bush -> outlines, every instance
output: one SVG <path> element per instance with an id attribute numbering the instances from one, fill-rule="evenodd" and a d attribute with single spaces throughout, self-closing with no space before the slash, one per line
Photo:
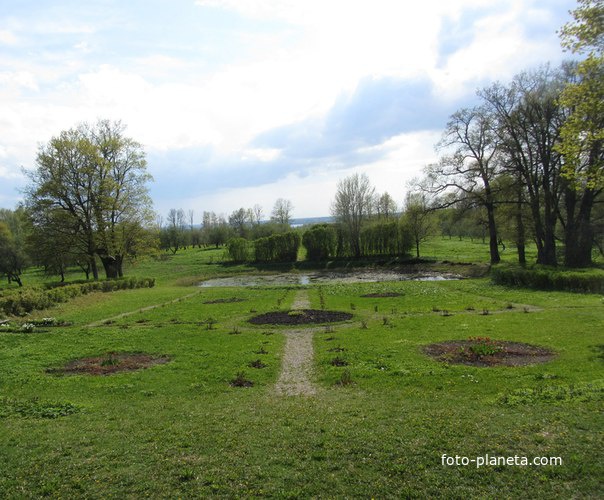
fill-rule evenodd
<path id="1" fill-rule="evenodd" d="M 588 293 L 604 293 L 604 271 L 598 269 L 576 270 L 553 269 L 545 267 L 525 268 L 514 266 L 497 265 L 491 269 L 491 277 L 495 284 L 524 287 L 543 290 L 561 290 Z"/>
<path id="2" fill-rule="evenodd" d="M 254 256 L 256 261 L 261 262 L 289 262 L 296 261 L 301 240 L 300 236 L 297 232 L 291 231 L 281 234 L 274 234 L 268 237 L 260 238 L 254 242 Z"/>
<path id="3" fill-rule="evenodd" d="M 362 229 L 360 237 L 361 241 L 361 253 L 366 256 L 375 255 L 382 255 L 391 256 L 404 254 L 409 252 L 412 247 L 412 241 L 407 236 L 401 225 L 396 221 L 389 221 L 385 222 L 379 222 L 366 226 Z"/>
<path id="4" fill-rule="evenodd" d="M 90 282 L 71 284 L 53 288 L 49 290 L 37 288 L 28 288 L 0 296 L 0 312 L 7 315 L 22 316 L 34 310 L 46 309 L 58 303 L 66 302 L 78 296 L 97 291 L 108 292 L 119 290 L 142 288 L 152 288 L 155 284 L 155 278 L 121 278 L 123 279 Z"/>
<path id="5" fill-rule="evenodd" d="M 308 259 L 312 261 L 319 261 L 326 260 L 335 256 L 337 245 L 337 233 L 334 227 L 326 224 L 316 225 L 305 232 L 302 238 L 302 242 L 307 251 Z"/>
<path id="6" fill-rule="evenodd" d="M 249 247 L 249 243 L 246 239 L 239 237 L 231 238 L 227 243 L 227 251 L 229 256 L 233 261 L 238 262 L 244 262 L 249 260 L 249 256 L 250 252 Z"/>

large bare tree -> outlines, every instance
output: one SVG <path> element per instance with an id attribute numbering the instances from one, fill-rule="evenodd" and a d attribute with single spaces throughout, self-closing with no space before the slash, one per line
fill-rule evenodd
<path id="1" fill-rule="evenodd" d="M 485 107 L 476 107 L 468 109 L 462 109 L 452 114 L 437 148 L 446 153 L 437 164 L 429 166 L 427 170 L 430 183 L 428 189 L 432 194 L 439 195 L 454 192 L 447 199 L 446 205 L 469 202 L 484 207 L 486 211 L 489 235 L 490 261 L 496 265 L 500 260 L 495 212 L 496 206 L 496 195 L 494 187 L 494 181 L 498 173 L 497 162 L 500 143 L 494 125 L 494 120 Z"/>
<path id="2" fill-rule="evenodd" d="M 371 185 L 369 180 L 366 174 L 354 174 L 339 181 L 335 198 L 332 204 L 331 212 L 336 219 L 347 231 L 351 250 L 354 256 L 361 257 L 360 235 L 363 222 L 371 215 L 373 204 L 375 190 Z"/>

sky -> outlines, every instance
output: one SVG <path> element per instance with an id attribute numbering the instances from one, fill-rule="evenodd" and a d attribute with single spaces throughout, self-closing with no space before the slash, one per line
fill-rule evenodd
<path id="1" fill-rule="evenodd" d="M 570 17 L 568 11 L 576 7 L 575 0 L 288 0 L 0 0 L 0 208 L 15 208 L 28 181 L 23 170 L 35 170 L 37 150 L 64 130 L 100 119 L 120 120 L 127 128 L 125 134 L 142 144 L 154 182 L 149 185 L 155 211 L 164 216 L 171 207 L 194 211 L 199 223 L 203 210 L 227 214 L 259 204 L 268 218 L 278 197 L 291 200 L 294 218 L 328 216 L 339 180 L 355 173 L 365 173 L 379 193 L 387 192 L 401 205 L 410 180 L 439 157 L 435 147 L 452 112 L 476 103 L 475 90 L 548 62 L 555 66 L 568 57 L 561 49 L 556 32 Z"/>

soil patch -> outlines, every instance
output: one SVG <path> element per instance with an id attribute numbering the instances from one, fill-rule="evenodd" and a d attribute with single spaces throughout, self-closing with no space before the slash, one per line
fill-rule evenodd
<path id="1" fill-rule="evenodd" d="M 104 355 L 77 359 L 70 362 L 62 368 L 51 369 L 46 372 L 59 375 L 77 374 L 100 375 L 109 375 L 114 373 L 140 370 L 155 365 L 169 363 L 170 357 L 163 355 L 154 355 L 143 353 L 116 353 L 112 352 Z"/>
<path id="2" fill-rule="evenodd" d="M 232 297 L 230 298 L 222 298 L 206 301 L 202 303 L 207 304 L 215 304 L 232 303 L 243 302 L 247 299 L 238 298 L 236 297 Z"/>
<path id="3" fill-rule="evenodd" d="M 377 292 L 379 293 L 371 293 L 360 296 L 363 298 L 386 298 L 399 297 L 403 295 L 401 293 L 393 292 L 383 292 L 381 293 Z"/>
<path id="4" fill-rule="evenodd" d="M 429 345 L 423 348 L 424 353 L 442 362 L 483 367 L 504 366 L 522 366 L 547 362 L 555 358 L 555 353 L 545 348 L 517 342 L 493 340 L 482 341 L 470 340 L 454 340 Z"/>
<path id="5" fill-rule="evenodd" d="M 352 318 L 352 314 L 348 312 L 305 309 L 298 309 L 289 311 L 279 311 L 271 312 L 252 317 L 248 322 L 259 325 L 269 324 L 276 325 L 290 325 L 317 324 L 344 321 Z"/>

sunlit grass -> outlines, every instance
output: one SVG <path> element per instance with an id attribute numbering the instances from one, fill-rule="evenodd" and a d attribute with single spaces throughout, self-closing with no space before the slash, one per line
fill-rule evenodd
<path id="1" fill-rule="evenodd" d="M 534 291 L 492 285 L 488 278 L 437 282 L 401 282 L 306 286 L 312 308 L 352 312 L 351 321 L 315 328 L 312 382 L 317 390 L 314 396 L 279 397 L 274 388 L 280 374 L 287 327 L 253 326 L 248 321 L 252 315 L 291 308 L 298 287 L 202 288 L 191 286 L 201 278 L 237 272 L 255 272 L 253 267 L 222 265 L 218 250 L 194 250 L 179 253 L 165 261 L 143 261 L 129 272 L 158 279 L 156 288 L 92 294 L 14 322 L 52 316 L 71 322 L 70 326 L 37 327 L 30 333 L 0 332 L 0 497 L 130 498 L 151 497 L 433 497 L 598 497 L 602 490 L 604 343 L 604 301 L 600 295 Z M 429 343 L 479 336 L 549 347 L 557 354 L 553 361 L 538 365 L 487 368 L 443 363 L 427 357 L 421 349 Z M 113 353 L 144 352 L 169 356 L 171 362 L 138 371 L 104 376 L 61 376 L 47 372 L 77 358 Z M 442 455 L 560 456 L 564 463 L 558 467 L 446 467 L 440 462 Z M 255 385 L 240 389 L 229 384 L 240 372 Z M 394 297 L 362 297 L 371 293 L 399 293 Z"/>

